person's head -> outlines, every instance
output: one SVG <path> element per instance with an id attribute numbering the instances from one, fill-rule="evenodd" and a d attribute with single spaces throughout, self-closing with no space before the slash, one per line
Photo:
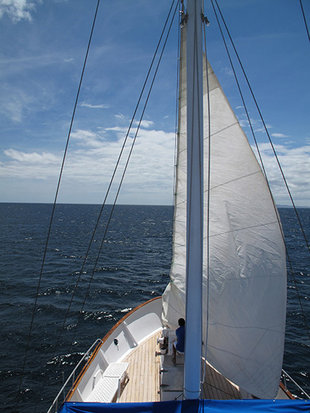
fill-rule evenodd
<path id="1" fill-rule="evenodd" d="M 179 326 L 184 326 L 185 325 L 185 321 L 184 318 L 180 318 L 178 321 Z"/>

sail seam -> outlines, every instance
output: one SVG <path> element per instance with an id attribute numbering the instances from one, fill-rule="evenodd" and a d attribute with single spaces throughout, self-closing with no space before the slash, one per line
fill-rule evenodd
<path id="1" fill-rule="evenodd" d="M 280 172 L 289 197 L 299 224 L 301 232 L 305 241 L 309 253 L 310 251 L 310 247 L 308 239 L 303 227 L 300 216 L 297 210 L 292 194 L 279 159 L 278 154 L 272 141 L 271 137 L 264 119 L 257 101 L 252 88 L 241 61 L 232 38 L 225 21 L 224 17 L 218 4 L 217 0 L 215 0 L 218 9 L 222 20 L 225 27 L 236 56 L 245 79 L 257 110 L 265 131 L 267 137 L 271 147 L 278 166 Z M 271 193 L 270 187 L 268 182 L 266 172 L 265 174 L 267 183 L 270 193 Z M 217 14 L 212 0 L 211 2 L 216 16 Z M 260 152 L 257 145 L 258 152 L 260 157 Z M 281 228 L 280 221 L 279 223 Z M 263 168 L 263 162 L 262 165 Z"/>
<path id="2" fill-rule="evenodd" d="M 212 237 L 220 236 L 226 234 L 242 231 L 253 228 L 258 228 L 266 226 L 273 225 L 279 223 L 276 221 L 270 221 L 270 222 L 258 224 L 258 225 L 249 226 L 241 228 L 230 230 L 232 231 L 227 231 L 215 234 L 210 235 L 210 239 Z"/>
<path id="3" fill-rule="evenodd" d="M 211 191 L 217 188 L 222 187 L 234 182 L 239 181 L 246 178 L 253 176 L 257 174 L 260 174 L 261 171 L 259 170 L 256 171 L 249 174 L 243 175 L 234 179 L 230 180 L 220 184 L 214 186 L 210 188 L 210 192 Z M 207 188 L 205 191 L 206 192 L 208 192 Z"/>
<path id="4" fill-rule="evenodd" d="M 225 127 L 215 132 L 211 133 L 210 137 L 211 137 L 215 136 L 224 131 L 236 125 L 237 125 L 241 126 L 240 125 L 238 120 L 236 120 L 236 121 Z M 207 136 L 206 135 L 205 140 L 207 140 L 209 136 Z"/>
<path id="5" fill-rule="evenodd" d="M 238 120 L 235 120 L 237 121 L 232 123 L 226 127 L 219 130 L 215 132 L 210 134 L 210 138 L 215 136 L 226 130 L 227 130 L 232 127 L 237 125 L 241 126 L 240 125 Z M 205 141 L 209 139 L 209 135 L 206 135 L 204 138 Z M 186 150 L 186 148 L 185 148 L 181 150 L 180 149 L 179 153 L 185 152 Z M 184 134 L 185 136 L 185 133 Z"/>

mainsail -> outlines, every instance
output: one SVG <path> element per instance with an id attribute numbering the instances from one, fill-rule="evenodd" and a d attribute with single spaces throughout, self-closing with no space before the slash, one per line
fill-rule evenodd
<path id="1" fill-rule="evenodd" d="M 206 81 L 204 85 L 204 117 L 205 201 L 204 216 L 209 219 L 209 239 L 205 228 L 203 295 L 204 299 L 203 332 L 207 347 L 204 351 L 209 362 L 224 375 L 249 393 L 261 398 L 272 398 L 277 394 L 282 365 L 284 342 L 286 303 L 286 270 L 285 249 L 277 212 L 265 178 L 243 131 L 226 98 L 212 69 L 208 63 L 210 120 L 207 116 L 208 104 Z M 163 322 L 174 328 L 178 318 L 185 315 L 186 215 L 186 104 L 185 26 L 182 30 L 180 73 L 179 120 L 174 224 L 173 257 L 170 276 L 171 280 L 163 296 Z M 210 187 L 208 188 L 208 171 L 210 169 Z M 211 134 L 209 155 L 209 121 Z"/>

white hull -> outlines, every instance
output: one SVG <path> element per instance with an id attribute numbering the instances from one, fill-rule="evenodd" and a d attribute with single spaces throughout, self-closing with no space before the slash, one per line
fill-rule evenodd
<path id="1" fill-rule="evenodd" d="M 163 329 L 161 320 L 162 304 L 161 296 L 143 304 L 132 311 L 116 324 L 104 338 L 101 343 L 96 349 L 72 387 L 66 400 L 73 402 L 136 402 L 159 401 L 182 399 L 183 385 L 183 374 L 184 360 L 183 356 L 178 356 L 176 366 L 172 364 L 171 347 L 174 332 L 170 332 L 171 339 L 168 348 L 168 355 L 162 355 L 157 341 L 162 334 Z M 201 387 L 201 398 L 216 399 L 247 399 L 252 397 L 240 389 L 207 364 L 207 376 Z M 288 394 L 280 388 L 277 398 L 289 398 Z M 115 375 L 111 378 L 110 369 L 116 371 Z"/>
<path id="2" fill-rule="evenodd" d="M 96 388 L 102 387 L 104 379 L 104 373 L 111 363 L 122 363 L 127 356 L 150 337 L 162 330 L 161 315 L 162 308 L 160 296 L 143 304 L 132 311 L 116 324 L 104 338 L 94 353 L 88 364 L 77 379 L 72 391 L 69 395 L 68 400 L 73 401 L 91 402 L 100 401 L 113 401 L 117 396 L 117 390 L 115 393 L 113 387 L 109 394 L 109 389 L 106 390 L 106 394 L 102 400 L 98 400 L 97 395 Z"/>

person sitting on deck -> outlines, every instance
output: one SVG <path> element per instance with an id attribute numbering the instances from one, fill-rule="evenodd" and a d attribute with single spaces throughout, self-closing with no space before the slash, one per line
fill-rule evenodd
<path id="1" fill-rule="evenodd" d="M 176 354 L 177 352 L 182 353 L 184 353 L 185 337 L 185 320 L 182 318 L 181 317 L 178 321 L 179 326 L 176 330 L 176 333 L 177 339 L 173 344 L 173 363 L 176 364 Z"/>

